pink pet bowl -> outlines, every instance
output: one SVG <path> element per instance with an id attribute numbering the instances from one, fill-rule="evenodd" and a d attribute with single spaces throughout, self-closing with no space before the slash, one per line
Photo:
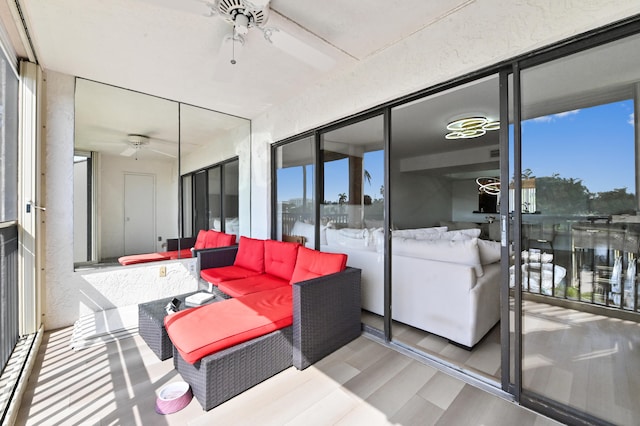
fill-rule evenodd
<path id="1" fill-rule="evenodd" d="M 174 413 L 182 409 L 188 405 L 192 399 L 193 395 L 189 385 L 185 382 L 181 381 L 168 384 L 162 388 L 156 401 L 156 412 L 159 414 L 169 414 Z"/>

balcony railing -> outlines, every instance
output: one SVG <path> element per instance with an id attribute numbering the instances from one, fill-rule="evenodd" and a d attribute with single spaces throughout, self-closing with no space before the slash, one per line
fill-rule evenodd
<path id="1" fill-rule="evenodd" d="M 0 365 L 3 371 L 11 354 L 18 340 L 19 335 L 18 324 L 18 277 L 17 273 L 18 259 L 18 246 L 17 225 L 12 225 L 8 227 L 0 228 Z"/>

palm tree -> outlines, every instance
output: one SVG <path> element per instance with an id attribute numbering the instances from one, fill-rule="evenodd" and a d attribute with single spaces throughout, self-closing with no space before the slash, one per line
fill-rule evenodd
<path id="1" fill-rule="evenodd" d="M 346 193 L 341 193 L 339 194 L 338 203 L 341 205 L 347 202 L 347 197 Z"/>

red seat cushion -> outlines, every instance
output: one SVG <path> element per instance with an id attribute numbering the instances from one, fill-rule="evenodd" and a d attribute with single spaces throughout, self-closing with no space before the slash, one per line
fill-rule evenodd
<path id="1" fill-rule="evenodd" d="M 233 265 L 237 266 L 260 273 L 264 273 L 264 240 L 245 237 L 241 236 L 235 260 Z"/>
<path id="2" fill-rule="evenodd" d="M 165 254 L 170 258 L 168 259 L 174 260 L 180 258 L 191 258 L 193 254 L 191 250 L 192 249 L 183 249 L 179 251 L 175 251 L 165 252 Z"/>
<path id="3" fill-rule="evenodd" d="M 208 231 L 206 230 L 200 230 L 198 233 L 196 240 L 193 247 L 195 249 L 201 249 L 205 248 L 205 244 Z"/>
<path id="4" fill-rule="evenodd" d="M 153 253 L 133 255 L 121 256 L 118 260 L 121 265 L 129 265 L 150 262 L 166 260 L 170 259 L 168 255 L 164 252 L 165 253 Z"/>
<path id="5" fill-rule="evenodd" d="M 165 317 L 166 330 L 172 342 L 185 361 L 192 364 L 204 357 L 213 353 L 291 325 L 293 320 L 292 291 L 291 287 L 287 286 L 272 290 L 248 295 L 178 312 Z"/>
<path id="6" fill-rule="evenodd" d="M 273 240 L 265 240 L 264 245 L 264 255 L 265 273 L 269 274 L 287 281 L 291 279 L 296 262 L 299 244 L 298 243 L 277 241 Z"/>
<path id="7" fill-rule="evenodd" d="M 233 265 L 220 267 L 210 268 L 202 270 L 200 274 L 203 279 L 210 283 L 217 285 L 222 282 L 227 281 L 241 279 L 262 274 L 256 272 L 256 271 Z"/>
<path id="8" fill-rule="evenodd" d="M 233 297 L 238 297 L 254 293 L 273 289 L 289 285 L 289 281 L 269 274 L 261 274 L 255 276 L 242 279 L 232 280 L 219 283 L 218 288 L 225 293 Z"/>
<path id="9" fill-rule="evenodd" d="M 346 267 L 347 255 L 339 253 L 325 253 L 310 249 L 300 245 L 298 251 L 298 255 L 294 271 L 290 283 L 292 284 L 326 275 L 343 271 Z"/>

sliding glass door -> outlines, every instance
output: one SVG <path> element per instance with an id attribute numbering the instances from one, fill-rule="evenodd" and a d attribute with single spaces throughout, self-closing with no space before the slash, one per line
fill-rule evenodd
<path id="1" fill-rule="evenodd" d="M 196 236 L 199 230 L 211 229 L 239 235 L 239 222 L 238 218 L 239 204 L 239 161 L 236 159 L 203 169 L 183 176 L 183 204 L 185 235 L 190 236 Z"/>
<path id="2" fill-rule="evenodd" d="M 320 249 L 324 251 L 346 253 L 348 257 L 348 265 L 362 270 L 362 321 L 366 328 L 381 334 L 384 329 L 385 299 L 384 210 L 385 206 L 384 189 L 385 176 L 384 159 L 384 123 L 383 114 L 359 120 L 321 134 L 320 150 L 322 171 L 322 186 L 320 210 L 321 218 Z"/>
<path id="3" fill-rule="evenodd" d="M 640 52 L 640 36 L 634 36 L 521 70 L 521 115 L 520 119 L 521 171 L 511 184 L 511 200 L 515 200 L 515 186 L 520 190 L 520 205 L 510 206 L 521 213 L 520 251 L 514 254 L 515 263 L 511 268 L 511 285 L 521 294 L 521 385 L 523 397 L 575 410 L 583 417 L 593 417 L 617 424 L 637 424 L 640 413 L 637 396 L 640 389 L 640 323 L 637 263 L 640 248 L 640 209 L 637 195 L 640 161 L 638 119 L 638 103 L 640 99 L 640 56 L 629 52 Z"/>
<path id="4" fill-rule="evenodd" d="M 640 125 L 640 54 L 640 36 L 622 26 L 531 55 L 486 75 L 387 106 L 274 147 L 274 238 L 297 240 L 317 249 L 348 253 L 350 265 L 362 269 L 363 329 L 514 395 L 517 402 L 570 423 L 583 422 L 633 425 L 640 416 L 637 400 L 640 383 L 640 295 L 638 267 L 640 252 Z"/>
<path id="5" fill-rule="evenodd" d="M 498 75 L 494 74 L 396 107 L 391 110 L 390 171 L 391 261 L 392 340 L 437 359 L 499 386 L 501 374 L 500 297 L 501 276 L 500 209 L 500 88 Z"/>

